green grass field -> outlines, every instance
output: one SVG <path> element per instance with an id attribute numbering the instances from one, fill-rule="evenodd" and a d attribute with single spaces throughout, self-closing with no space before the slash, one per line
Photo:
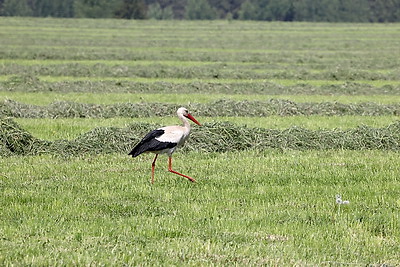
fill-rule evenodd
<path id="1" fill-rule="evenodd" d="M 2 45 L 0 52 L 0 203 L 0 266 L 107 265 L 268 266 L 352 266 L 381 265 L 396 266 L 400 264 L 399 186 L 400 114 L 400 67 L 395 58 L 400 52 L 398 37 L 400 24 L 352 24 L 215 21 L 145 21 L 0 17 L 0 33 Z M 132 159 L 125 154 L 148 128 L 178 123 L 174 114 L 177 106 L 188 106 L 204 127 L 193 127 L 192 138 L 183 149 L 174 154 L 174 168 L 197 179 L 195 185 L 167 171 L 167 157 L 161 157 L 157 163 L 155 185 L 149 184 L 152 154 Z M 350 204 L 338 204 L 336 195 L 340 196 Z"/>
<path id="2" fill-rule="evenodd" d="M 93 94 L 73 92 L 65 94 L 50 92 L 13 92 L 12 95 L 8 92 L 0 91 L 0 101 L 11 99 L 23 103 L 39 105 L 48 105 L 54 102 L 61 101 L 67 101 L 80 103 L 101 104 L 114 104 L 127 102 L 136 103 L 140 102 L 155 103 L 187 104 L 191 103 L 194 99 L 198 103 L 210 103 L 222 99 L 226 99 L 240 101 L 246 100 L 253 101 L 257 100 L 262 101 L 266 101 L 272 99 L 282 99 L 300 103 L 309 102 L 319 103 L 324 102 L 338 102 L 346 104 L 372 102 L 380 104 L 392 104 L 400 102 L 400 96 L 386 95 L 257 95 L 231 94 L 233 95 L 219 94 L 170 94 L 166 93 L 162 94 L 126 93 L 109 93 Z"/>
<path id="3" fill-rule="evenodd" d="M 155 185 L 149 185 L 150 155 L 131 160 L 122 155 L 100 155 L 93 157 L 79 157 L 66 160 L 51 156 L 4 158 L 1 172 L 3 218 L 1 222 L 2 245 L 1 262 L 38 265 L 71 264 L 140 265 L 144 264 L 193 265 L 271 264 L 276 265 L 310 264 L 329 265 L 352 264 L 396 264 L 400 261 L 398 244 L 399 228 L 399 178 L 398 154 L 385 152 L 332 151 L 282 152 L 266 150 L 229 153 L 200 153 L 176 154 L 175 168 L 196 177 L 199 183 L 193 184 L 166 171 L 166 157 L 159 160 Z M 334 201 L 337 193 L 351 204 L 340 206 Z"/>

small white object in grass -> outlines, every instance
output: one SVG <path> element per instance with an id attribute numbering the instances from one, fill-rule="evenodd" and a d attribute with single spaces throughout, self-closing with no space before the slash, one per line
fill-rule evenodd
<path id="1" fill-rule="evenodd" d="M 346 205 L 350 203 L 351 202 L 347 200 L 343 201 L 341 198 L 341 195 L 336 195 L 336 203 L 340 205 Z"/>

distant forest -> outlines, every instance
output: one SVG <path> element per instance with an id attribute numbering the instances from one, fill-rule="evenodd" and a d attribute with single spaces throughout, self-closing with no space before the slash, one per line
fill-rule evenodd
<path id="1" fill-rule="evenodd" d="M 305 21 L 328 22 L 400 22 L 400 0 L 0 0 L 0 16 L 62 17 L 69 18 L 112 18 L 135 19 L 148 19 L 169 20 L 173 19 L 206 20 L 223 19 L 279 21 Z"/>

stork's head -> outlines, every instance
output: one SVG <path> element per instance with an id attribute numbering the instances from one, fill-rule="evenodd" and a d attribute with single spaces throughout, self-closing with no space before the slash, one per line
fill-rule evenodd
<path id="1" fill-rule="evenodd" d="M 200 125 L 201 127 L 201 125 L 189 112 L 186 108 L 182 107 L 177 110 L 178 117 L 182 116 L 187 118 L 189 119 L 198 125 Z"/>

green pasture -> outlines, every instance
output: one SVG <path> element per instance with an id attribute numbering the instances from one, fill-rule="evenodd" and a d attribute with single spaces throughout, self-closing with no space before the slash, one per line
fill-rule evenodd
<path id="1" fill-rule="evenodd" d="M 160 157 L 156 170 L 156 180 L 154 186 L 149 183 L 152 155 L 145 155 L 132 159 L 116 154 L 78 157 L 66 159 L 50 156 L 18 157 L 3 158 L 0 168 L 1 202 L 2 207 L 0 261 L 2 265 L 18 264 L 25 265 L 160 265 L 315 265 L 396 265 L 400 262 L 399 239 L 399 176 L 398 153 L 371 151 L 284 151 L 267 150 L 226 153 L 199 153 L 175 154 L 174 168 L 195 178 L 199 182 L 192 184 L 183 178 L 167 172 L 166 157 Z M 335 202 L 337 193 L 350 204 L 341 206 Z"/>
<path id="2" fill-rule="evenodd" d="M 161 93 L 150 94 L 148 93 L 137 93 L 133 94 L 127 93 L 104 93 L 92 94 L 77 92 L 71 92 L 66 94 L 50 92 L 14 92 L 11 94 L 8 92 L 0 91 L 0 101 L 12 100 L 23 103 L 45 106 L 54 102 L 65 101 L 80 103 L 101 104 L 134 103 L 139 103 L 143 102 L 152 103 L 164 103 L 186 105 L 192 103 L 210 103 L 222 99 L 241 101 L 247 100 L 252 101 L 267 101 L 271 99 L 280 99 L 303 103 L 308 102 L 318 103 L 325 102 L 339 102 L 345 104 L 354 104 L 370 102 L 381 104 L 392 104 L 400 102 L 400 95 L 309 95 L 268 95 L 246 94 L 234 94 L 230 95 L 224 94 L 206 94 L 202 93 L 184 94 L 173 93 L 175 94 Z"/>
<path id="3" fill-rule="evenodd" d="M 104 265 L 175 266 L 305 266 L 396 266 L 400 264 L 399 137 L 400 67 L 396 56 L 400 54 L 399 35 L 400 24 L 296 23 L 236 21 L 150 21 L 0 17 L 0 183 L 0 266 Z M 126 151 L 150 128 L 180 123 L 171 107 L 190 106 L 204 127 L 195 126 L 186 147 L 174 154 L 174 169 L 197 179 L 194 184 L 167 171 L 167 157 L 160 157 L 157 163 L 155 185 L 149 184 L 152 155 L 145 154 L 135 158 L 128 157 Z M 139 111 L 135 115 L 110 111 L 103 117 L 95 112 L 120 108 Z M 271 103 L 282 112 L 270 116 L 258 115 Z M 309 116 L 300 115 L 298 108 L 310 110 L 316 107 L 322 109 L 322 116 L 317 110 Z M 340 195 L 350 204 L 339 204 L 335 195 Z M 330 147 L 349 147 L 353 149 L 326 149 Z M 217 152 L 201 144 L 208 144 Z"/>

